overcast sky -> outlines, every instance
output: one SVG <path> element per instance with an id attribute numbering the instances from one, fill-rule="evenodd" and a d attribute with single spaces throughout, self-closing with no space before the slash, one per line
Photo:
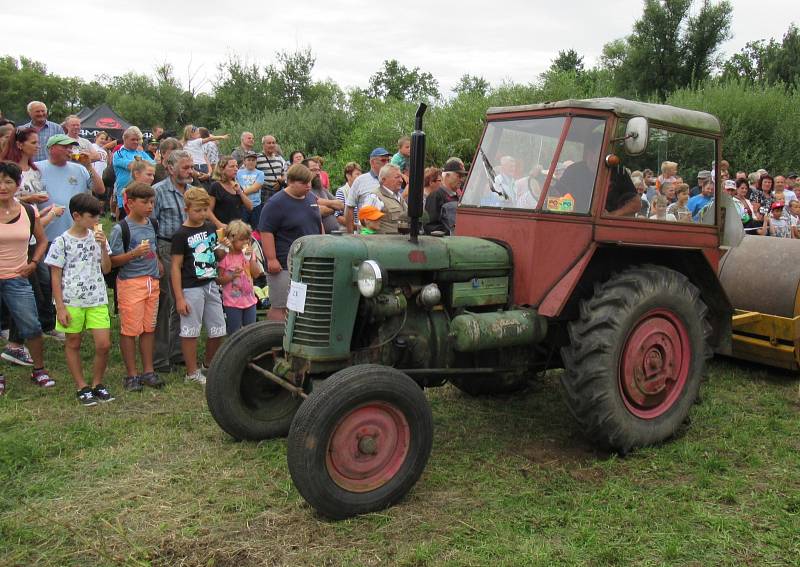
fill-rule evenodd
<path id="1" fill-rule="evenodd" d="M 91 79 L 102 73 L 113 75 L 131 71 L 150 73 L 158 63 L 171 62 L 184 87 L 191 70 L 196 84 L 206 79 L 206 91 L 217 75 L 217 65 L 232 53 L 263 66 L 272 62 L 275 51 L 310 48 L 316 56 L 314 79 L 331 78 L 343 87 L 365 85 L 384 60 L 394 58 L 409 68 L 416 67 L 432 73 L 446 94 L 464 73 L 482 76 L 495 85 L 503 81 L 530 82 L 546 69 L 559 50 L 574 49 L 584 56 L 588 67 L 596 61 L 605 42 L 628 35 L 635 20 L 642 14 L 642 0 L 571 1 L 491 0 L 486 2 L 415 0 L 376 3 L 354 0 L 251 2 L 140 0 L 128 3 L 93 0 L 58 2 L 1 0 L 4 24 L 0 54 L 29 57 L 44 63 L 51 72 Z M 787 30 L 792 16 L 798 18 L 797 0 L 734 0 L 732 38 L 722 46 L 726 54 L 736 53 L 747 41 L 772 37 L 780 39 Z"/>

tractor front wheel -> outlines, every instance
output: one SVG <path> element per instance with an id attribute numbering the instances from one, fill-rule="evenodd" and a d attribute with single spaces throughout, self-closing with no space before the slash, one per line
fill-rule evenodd
<path id="1" fill-rule="evenodd" d="M 699 290 L 681 273 L 663 266 L 645 265 L 629 269 L 596 286 L 593 297 L 581 303 L 579 319 L 569 324 L 570 345 L 562 349 L 565 370 L 562 377 L 562 385 L 568 407 L 588 436 L 606 448 L 624 453 L 637 447 L 658 443 L 672 437 L 684 421 L 697 397 L 705 362 L 710 355 L 707 340 L 711 330 L 706 318 L 707 306 L 701 301 Z"/>
<path id="2" fill-rule="evenodd" d="M 206 397 L 210 413 L 222 429 L 237 440 L 258 440 L 286 436 L 295 413 L 302 402 L 301 398 L 267 379 L 249 365 L 253 364 L 269 371 L 273 370 L 276 356 L 281 355 L 284 326 L 282 322 L 262 321 L 242 328 L 227 339 L 216 353 L 209 369 L 206 387 Z"/>
<path id="3" fill-rule="evenodd" d="M 296 414 L 289 433 L 287 452 L 288 467 L 295 486 L 308 503 L 321 514 L 333 519 L 342 519 L 386 508 L 402 498 L 415 484 L 425 468 L 432 446 L 432 414 L 423 390 L 405 374 L 393 368 L 369 364 L 351 367 L 333 374 L 314 389 Z"/>

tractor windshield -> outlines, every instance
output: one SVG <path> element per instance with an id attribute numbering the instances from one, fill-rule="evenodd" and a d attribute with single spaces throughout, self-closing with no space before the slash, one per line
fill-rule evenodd
<path id="1" fill-rule="evenodd" d="M 605 120 L 599 118 L 558 116 L 544 118 L 489 122 L 462 199 L 461 204 L 467 206 L 520 209 L 572 213 L 589 213 L 605 128 Z"/>

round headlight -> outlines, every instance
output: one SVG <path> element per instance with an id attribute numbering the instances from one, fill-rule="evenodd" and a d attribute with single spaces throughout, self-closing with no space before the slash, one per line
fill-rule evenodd
<path id="1" fill-rule="evenodd" d="M 377 262 L 370 260 L 366 260 L 359 266 L 357 274 L 357 283 L 359 291 L 364 297 L 369 298 L 375 297 L 381 292 L 383 285 L 383 275 L 380 267 Z"/>

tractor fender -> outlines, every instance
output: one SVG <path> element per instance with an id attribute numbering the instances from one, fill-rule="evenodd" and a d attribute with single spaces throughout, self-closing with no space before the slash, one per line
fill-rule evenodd
<path id="1" fill-rule="evenodd" d="M 580 301 L 592 296 L 595 283 L 606 281 L 614 274 L 634 265 L 649 264 L 661 265 L 682 273 L 700 290 L 702 299 L 709 309 L 709 322 L 712 328 L 710 343 L 713 349 L 722 354 L 730 353 L 732 346 L 731 340 L 733 307 L 718 277 L 713 263 L 715 258 L 713 254 L 709 255 L 699 248 L 662 247 L 611 245 L 593 243 L 570 271 L 566 273 L 545 297 L 538 310 L 541 315 L 564 320 L 571 320 L 577 318 Z"/>

